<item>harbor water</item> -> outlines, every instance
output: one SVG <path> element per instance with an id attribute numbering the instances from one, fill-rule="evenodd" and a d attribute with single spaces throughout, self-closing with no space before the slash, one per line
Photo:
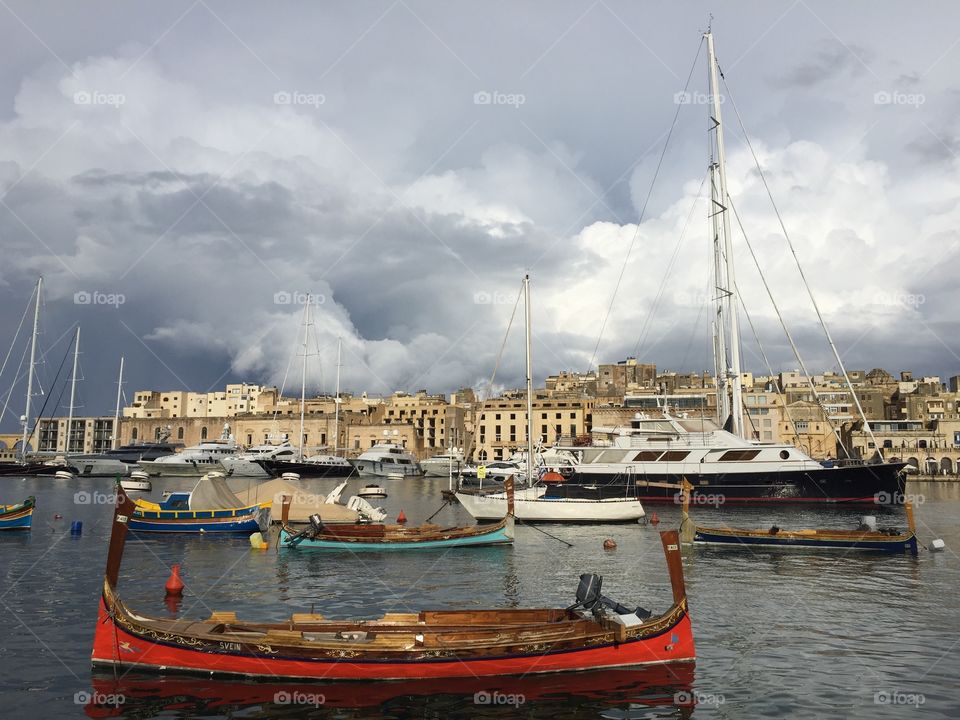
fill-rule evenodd
<path id="1" fill-rule="evenodd" d="M 684 565 L 698 655 L 695 667 L 621 670 L 580 675 L 410 683 L 328 683 L 279 685 L 91 671 L 89 659 L 112 514 L 112 481 L 104 479 L 3 478 L 2 502 L 38 498 L 32 531 L 0 533 L 0 615 L 3 619 L 0 671 L 3 717 L 258 718 L 474 718 L 478 717 L 673 718 L 835 717 L 840 718 L 957 718 L 960 714 L 960 483 L 909 483 L 917 503 L 918 533 L 923 544 L 943 537 L 947 550 L 913 557 L 788 550 L 686 549 Z M 451 550 L 352 553 L 280 549 L 252 550 L 247 539 L 209 535 L 131 536 L 125 553 L 118 591 L 129 609 L 146 615 L 206 618 L 214 610 L 235 610 L 241 619 L 284 620 L 294 612 L 318 612 L 330 618 L 374 617 L 386 611 L 507 607 L 565 607 L 572 604 L 580 573 L 601 573 L 604 594 L 628 606 L 639 605 L 657 612 L 669 606 L 671 594 L 658 531 L 679 525 L 678 506 L 648 506 L 661 522 L 606 526 L 518 526 L 515 546 Z M 693 514 L 704 523 L 754 527 L 853 527 L 865 510 L 851 507 L 801 508 L 728 508 L 694 507 Z M 382 480 L 390 496 L 379 502 L 394 519 L 402 508 L 412 524 L 423 522 L 441 507 L 446 479 Z M 176 562 L 187 588 L 180 607 L 165 603 L 163 586 Z M 457 504 L 441 508 L 433 523 L 473 524 Z M 189 478 L 153 479 L 153 500 L 164 490 L 191 489 Z M 871 510 L 881 526 L 906 526 L 902 511 Z M 335 481 L 301 481 L 307 491 L 326 493 Z M 354 479 L 343 496 L 355 493 L 366 481 Z M 234 489 L 247 489 L 247 480 L 230 480 Z M 602 548 L 607 538 L 617 542 L 614 551 Z"/>

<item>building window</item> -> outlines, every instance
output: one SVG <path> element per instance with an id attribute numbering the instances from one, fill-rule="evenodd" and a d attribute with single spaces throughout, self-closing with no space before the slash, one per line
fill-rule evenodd
<path id="1" fill-rule="evenodd" d="M 177 436 L 178 440 L 183 440 L 184 438 L 184 429 L 182 426 L 178 427 L 178 431 Z"/>
<path id="2" fill-rule="evenodd" d="M 208 430 L 206 426 L 201 427 L 201 440 L 206 440 L 208 436 Z"/>
<path id="3" fill-rule="evenodd" d="M 138 428 L 134 427 L 131 432 L 131 439 L 133 440 L 137 440 L 138 438 Z"/>

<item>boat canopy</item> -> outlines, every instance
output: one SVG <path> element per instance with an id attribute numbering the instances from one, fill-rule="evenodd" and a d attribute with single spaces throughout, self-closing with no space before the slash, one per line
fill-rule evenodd
<path id="1" fill-rule="evenodd" d="M 190 496 L 189 506 L 190 510 L 208 510 L 233 509 L 245 506 L 240 500 L 230 489 L 224 477 L 217 475 L 208 474 L 199 479 Z"/>

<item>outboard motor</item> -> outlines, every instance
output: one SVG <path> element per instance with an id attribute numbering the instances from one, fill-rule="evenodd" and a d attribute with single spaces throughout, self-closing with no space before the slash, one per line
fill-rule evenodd
<path id="1" fill-rule="evenodd" d="M 314 536 L 319 535 L 322 531 L 324 526 L 323 525 L 321 517 L 319 514 L 311 514 L 308 519 Z"/>
<path id="2" fill-rule="evenodd" d="M 631 609 L 616 602 L 601 594 L 602 582 L 602 577 L 596 574 L 581 574 L 580 580 L 576 594 L 576 603 L 568 609 L 572 610 L 580 608 L 596 613 L 604 608 L 613 612 L 618 615 L 625 615 L 634 614 L 641 619 L 645 619 L 651 616 L 651 611 L 638 607 Z"/>

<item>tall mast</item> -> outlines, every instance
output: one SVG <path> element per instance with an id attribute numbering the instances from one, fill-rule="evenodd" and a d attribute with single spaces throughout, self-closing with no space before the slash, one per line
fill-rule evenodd
<path id="1" fill-rule="evenodd" d="M 712 278 L 716 304 L 714 318 L 712 324 L 716 395 L 717 399 L 717 417 L 720 427 L 725 424 L 730 414 L 730 401 L 727 389 L 728 370 L 727 361 L 725 327 L 727 311 L 724 275 L 723 250 L 721 243 L 722 230 L 719 217 L 722 206 L 719 200 L 717 181 L 716 164 L 712 156 L 709 169 L 711 199 L 709 213 L 710 226 L 713 248 L 713 259 Z"/>
<path id="2" fill-rule="evenodd" d="M 726 274 L 724 291 L 728 313 L 730 334 L 729 338 L 730 366 L 728 374 L 728 381 L 732 388 L 730 414 L 732 418 L 733 433 L 740 437 L 744 436 L 743 427 L 741 370 L 738 304 L 732 248 L 731 228 L 725 164 L 725 153 L 721 112 L 721 103 L 718 79 L 718 66 L 716 61 L 712 31 L 708 30 L 705 34 L 707 43 L 710 85 L 717 156 L 717 171 L 719 202 L 719 211 L 722 222 Z"/>
<path id="3" fill-rule="evenodd" d="M 25 461 L 30 421 L 30 415 L 34 373 L 40 304 L 41 300 L 42 282 L 42 276 L 37 280 L 35 310 L 31 343 L 25 410 L 22 422 L 23 424 L 23 430 L 21 448 L 21 458 Z"/>
<path id="4" fill-rule="evenodd" d="M 112 449 L 116 449 L 118 444 L 119 426 L 120 410 L 122 390 L 124 359 L 121 355 L 120 362 L 120 366 L 118 380 L 118 386 L 114 419 L 112 437 Z"/>
<path id="5" fill-rule="evenodd" d="M 311 295 L 308 292 L 304 311 L 304 332 L 303 349 L 302 378 L 300 416 L 299 453 L 300 460 L 303 460 L 304 442 L 305 399 L 307 359 L 308 333 L 309 329 L 309 311 L 311 299 Z"/>
<path id="6" fill-rule="evenodd" d="M 72 435 L 72 426 L 75 404 L 75 395 L 77 375 L 80 332 L 80 327 L 78 326 L 76 332 L 71 383 L 70 400 L 66 437 L 65 450 L 65 455 L 69 455 Z"/>
<path id="7" fill-rule="evenodd" d="M 525 323 L 526 359 L 527 444 L 526 482 L 528 486 L 532 486 L 534 455 L 533 432 L 533 406 L 532 393 L 533 389 L 532 372 L 531 327 L 531 310 L 529 273 L 524 279 Z"/>
<path id="8" fill-rule="evenodd" d="M 341 365 L 342 338 L 338 337 L 337 368 L 335 394 L 335 413 L 334 436 L 334 455 L 338 454 L 339 432 L 340 381 Z"/>

